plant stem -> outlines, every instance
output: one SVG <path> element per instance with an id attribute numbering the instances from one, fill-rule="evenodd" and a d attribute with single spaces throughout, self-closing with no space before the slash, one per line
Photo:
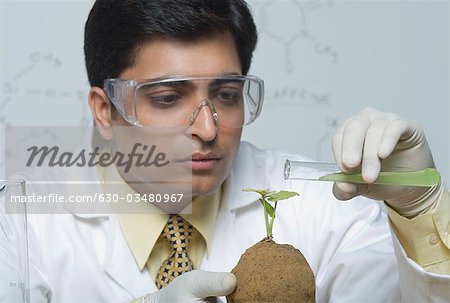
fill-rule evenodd
<path id="1" fill-rule="evenodd" d="M 274 205 L 274 215 L 271 219 L 270 224 L 269 222 L 269 227 L 270 237 L 274 236 L 273 235 L 273 231 L 272 233 L 273 228 L 273 224 L 275 219 L 276 214 L 277 200 Z"/>
<path id="2" fill-rule="evenodd" d="M 266 230 L 266 234 L 267 238 L 270 238 L 272 235 L 272 231 L 269 225 L 268 214 L 265 210 L 264 205 L 264 203 L 262 199 L 264 199 L 265 198 L 261 198 L 260 201 L 263 206 L 265 222 Z"/>

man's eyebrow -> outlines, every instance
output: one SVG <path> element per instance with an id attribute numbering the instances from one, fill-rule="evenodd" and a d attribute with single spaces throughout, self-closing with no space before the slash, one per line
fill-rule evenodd
<path id="1" fill-rule="evenodd" d="M 192 87 L 195 85 L 189 80 L 172 80 L 174 81 L 169 80 L 167 81 L 165 81 L 153 83 L 154 84 L 151 86 L 155 86 L 160 87 L 158 86 L 167 87 Z"/>
<path id="2" fill-rule="evenodd" d="M 226 83 L 241 82 L 243 81 L 240 79 L 233 79 L 231 76 L 230 78 L 216 79 L 210 83 L 210 86 L 214 86 Z"/>

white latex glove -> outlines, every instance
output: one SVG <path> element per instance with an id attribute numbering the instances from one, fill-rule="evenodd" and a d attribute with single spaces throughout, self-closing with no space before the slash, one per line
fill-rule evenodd
<path id="1" fill-rule="evenodd" d="M 397 171 L 418 170 L 435 167 L 431 152 L 423 132 L 415 123 L 391 113 L 385 113 L 371 108 L 367 108 L 344 122 L 337 130 L 333 138 L 333 151 L 338 166 L 345 172 L 361 172 L 364 180 L 369 184 L 357 185 L 346 183 L 334 183 L 334 196 L 341 200 L 348 200 L 358 195 L 362 195 L 377 200 L 384 200 L 400 214 L 410 217 L 417 215 L 431 206 L 422 203 L 434 188 L 399 186 L 387 186 L 370 184 L 376 180 L 381 170 L 386 171 Z"/>
<path id="2" fill-rule="evenodd" d="M 232 273 L 210 272 L 199 270 L 193 270 L 175 278 L 168 286 L 154 293 L 148 295 L 141 301 L 147 303 L 175 303 L 180 302 L 184 303 L 205 302 L 220 302 L 220 300 L 216 297 L 225 296 L 231 293 L 236 288 L 236 278 Z"/>

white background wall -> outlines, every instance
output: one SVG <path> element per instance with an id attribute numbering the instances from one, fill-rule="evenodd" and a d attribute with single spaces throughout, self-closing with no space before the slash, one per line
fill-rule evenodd
<path id="1" fill-rule="evenodd" d="M 335 126 L 345 118 L 368 106 L 394 112 L 419 122 L 426 132 L 438 166 L 446 178 L 450 180 L 449 63 L 449 1 L 342 1 L 324 0 L 292 1 L 282 0 L 268 1 L 252 0 L 251 5 L 259 31 L 259 41 L 251 72 L 265 79 L 266 87 L 265 107 L 259 120 L 245 129 L 243 138 L 265 148 L 276 148 L 308 155 L 322 161 L 332 161 L 330 146 L 331 135 Z M 86 97 L 89 88 L 83 61 L 83 29 L 92 1 L 0 1 L 0 150 L 4 150 L 4 128 L 8 125 L 78 125 L 91 123 Z M 3 154 L 0 158 L 0 177 L 3 176 Z"/>

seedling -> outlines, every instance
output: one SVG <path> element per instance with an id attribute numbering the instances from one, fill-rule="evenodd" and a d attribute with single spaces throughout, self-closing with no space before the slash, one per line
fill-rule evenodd
<path id="1" fill-rule="evenodd" d="M 242 191 L 249 192 L 257 192 L 260 196 L 259 200 L 262 205 L 264 210 L 264 214 L 266 229 L 266 240 L 272 240 L 273 236 L 272 230 L 274 221 L 276 216 L 276 210 L 278 201 L 285 200 L 299 195 L 299 193 L 291 191 L 283 191 L 285 190 L 277 191 L 270 191 L 266 189 L 251 189 L 247 188 Z M 271 203 L 274 203 L 273 207 Z"/>
<path id="2" fill-rule="evenodd" d="M 299 195 L 297 192 L 285 191 L 272 191 L 265 189 L 243 189 L 247 192 L 257 192 L 260 196 L 259 200 L 263 207 L 266 229 L 266 237 L 246 250 L 241 256 L 237 265 L 232 269 L 232 273 L 236 276 L 237 282 L 236 288 L 232 293 L 227 296 L 227 302 L 234 303 L 259 302 L 306 302 L 311 303 L 315 302 L 315 281 L 313 272 L 306 259 L 301 252 L 290 244 L 279 244 L 272 240 L 273 234 L 272 235 L 273 224 L 275 219 L 278 202 Z"/>

